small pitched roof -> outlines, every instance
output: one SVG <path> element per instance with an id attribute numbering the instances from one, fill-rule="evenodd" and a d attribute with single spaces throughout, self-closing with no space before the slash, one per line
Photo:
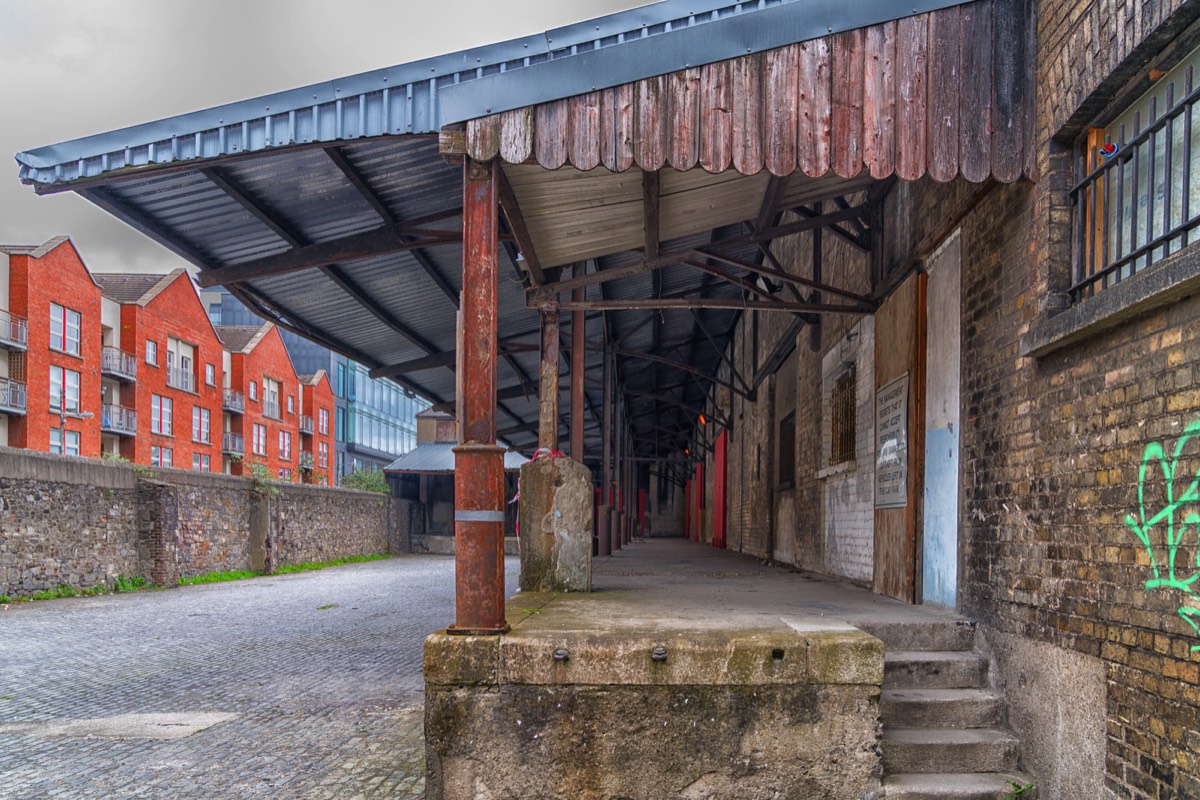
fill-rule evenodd
<path id="1" fill-rule="evenodd" d="M 62 235 L 54 237 L 39 245 L 26 245 L 0 244 L 0 251 L 12 255 L 26 255 L 36 258 L 40 258 L 48 253 L 63 243 L 71 241 L 69 236 Z"/>
<path id="2" fill-rule="evenodd" d="M 419 444 L 411 450 L 398 458 L 383 470 L 388 473 L 400 473 L 453 474 L 455 457 L 452 449 L 458 445 L 451 443 L 424 442 Z M 517 471 L 529 460 L 514 450 L 507 450 L 504 455 L 504 469 L 507 472 Z"/>
<path id="3" fill-rule="evenodd" d="M 299 383 L 303 385 L 317 386 L 322 379 L 326 377 L 327 373 L 324 369 L 319 369 L 317 372 L 298 376 Z"/>
<path id="4" fill-rule="evenodd" d="M 156 273 L 94 273 L 93 278 L 100 287 L 103 296 L 122 304 L 135 303 L 144 306 L 149 302 L 181 275 L 186 273 L 181 267 L 166 274 Z"/>
<path id="5" fill-rule="evenodd" d="M 214 328 L 225 349 L 231 352 L 250 353 L 273 326 L 270 322 L 257 326 L 238 326 L 216 325 Z"/>

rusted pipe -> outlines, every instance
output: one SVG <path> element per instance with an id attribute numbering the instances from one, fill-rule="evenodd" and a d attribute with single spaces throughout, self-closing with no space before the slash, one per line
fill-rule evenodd
<path id="1" fill-rule="evenodd" d="M 559 356 L 559 317 L 556 309 L 542 309 L 540 313 L 541 341 L 540 374 L 540 394 L 538 440 L 539 448 L 557 449 L 559 420 L 558 408 Z"/>
<path id="2" fill-rule="evenodd" d="M 461 442 L 455 449 L 456 618 L 450 633 L 492 635 L 509 631 L 504 612 L 504 490 L 503 449 L 496 444 L 497 271 L 497 168 L 495 162 L 481 163 L 468 159 L 464 164 L 463 243 L 463 283 L 460 320 L 461 328 L 457 370 L 461 387 Z"/>

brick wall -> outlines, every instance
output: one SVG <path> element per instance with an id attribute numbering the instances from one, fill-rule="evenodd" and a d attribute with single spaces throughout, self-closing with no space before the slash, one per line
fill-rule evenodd
<path id="1" fill-rule="evenodd" d="M 333 488 L 282 484 L 258 485 L 245 478 L 180 470 L 154 469 L 0 447 L 0 595 L 24 596 L 62 583 L 79 589 L 113 583 L 118 575 L 145 577 L 158 585 L 173 585 L 179 577 L 218 571 L 258 569 L 358 555 L 407 551 L 405 516 L 394 510 L 391 496 Z"/>

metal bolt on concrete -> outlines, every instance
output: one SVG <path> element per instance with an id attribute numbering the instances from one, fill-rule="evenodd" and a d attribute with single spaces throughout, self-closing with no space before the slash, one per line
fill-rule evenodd
<path id="1" fill-rule="evenodd" d="M 454 614 L 454 558 L 412 556 L 308 572 L 168 590 L 12 605 L 0 611 L 0 800 L 42 800 L 46 798 L 421 798 L 425 792 L 421 661 L 424 636 L 452 622 Z M 516 590 L 516 559 L 505 564 L 508 595 Z"/>

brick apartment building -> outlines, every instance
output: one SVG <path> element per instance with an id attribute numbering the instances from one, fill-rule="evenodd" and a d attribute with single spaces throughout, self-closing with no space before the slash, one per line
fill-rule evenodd
<path id="1" fill-rule="evenodd" d="M 300 461 L 301 476 L 304 482 L 331 485 L 335 482 L 333 473 L 335 448 L 334 423 L 336 410 L 334 394 L 327 375 L 322 369 L 313 374 L 300 376 L 301 392 L 301 412 L 299 428 L 301 440 Z"/>
<path id="2" fill-rule="evenodd" d="M 271 475 L 287 481 L 300 480 L 301 414 L 300 383 L 275 324 L 264 323 L 259 326 L 217 326 L 216 330 L 226 350 L 225 389 L 229 390 L 222 420 L 224 468 L 233 474 L 246 474 L 248 464 L 263 464 Z"/>
<path id="3" fill-rule="evenodd" d="M 325 370 L 298 378 L 275 325 L 213 327 L 193 280 L 182 269 L 165 274 L 91 273 L 68 237 L 58 237 L 36 246 L 0 245 L 0 445 L 91 457 L 111 456 L 151 466 L 242 474 L 243 458 L 263 463 L 274 477 L 291 481 L 333 485 L 335 398 Z"/>
<path id="4" fill-rule="evenodd" d="M 207 318 L 193 282 L 182 269 L 166 274 L 95 274 L 106 301 L 119 305 L 119 326 L 114 330 L 105 327 L 104 374 L 104 406 L 101 422 L 107 452 L 114 452 L 136 463 L 210 471 L 221 468 L 219 433 L 223 347 Z"/>
<path id="5" fill-rule="evenodd" d="M 39 246 L 0 246 L 0 355 L 0 445 L 95 457 L 100 455 L 101 439 L 97 422 L 101 413 L 101 293 L 69 237 L 56 237 Z"/>

